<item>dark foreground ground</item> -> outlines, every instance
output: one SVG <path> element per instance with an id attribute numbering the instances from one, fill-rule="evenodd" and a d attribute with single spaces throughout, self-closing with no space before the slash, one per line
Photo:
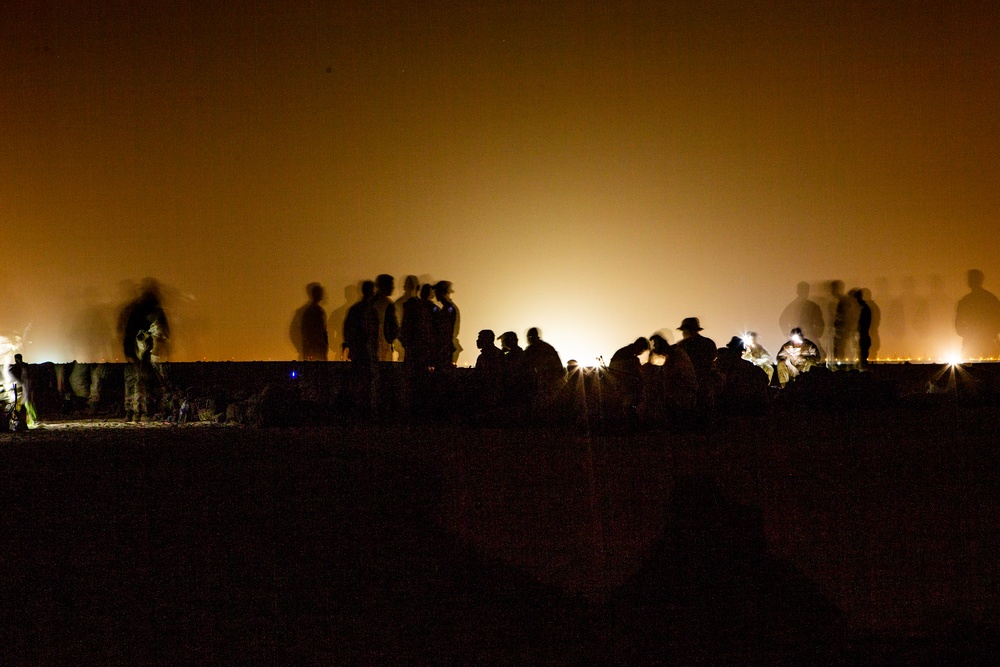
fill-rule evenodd
<path id="1" fill-rule="evenodd" d="M 651 434 L 584 438 L 574 431 L 387 427 L 300 429 L 52 424 L 33 432 L 0 436 L 0 664 L 291 664 L 987 664 L 1000 647 L 1000 610 L 997 445 L 1000 441 L 1000 408 L 963 408 L 943 403 L 844 413 L 785 407 L 765 416 L 723 419 L 705 434 Z"/>

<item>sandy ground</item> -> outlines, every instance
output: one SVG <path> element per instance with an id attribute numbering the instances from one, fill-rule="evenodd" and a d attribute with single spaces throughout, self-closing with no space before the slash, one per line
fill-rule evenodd
<path id="1" fill-rule="evenodd" d="M 998 408 L 939 404 L 875 411 L 775 410 L 770 416 L 722 419 L 705 433 L 583 437 L 576 431 L 347 426 L 335 428 L 254 430 L 234 427 L 54 421 L 28 433 L 0 435 L 0 528 L 3 535 L 0 664 L 348 664 L 451 663 L 522 664 L 900 662 L 977 659 L 997 647 L 1000 601 L 998 586 Z"/>

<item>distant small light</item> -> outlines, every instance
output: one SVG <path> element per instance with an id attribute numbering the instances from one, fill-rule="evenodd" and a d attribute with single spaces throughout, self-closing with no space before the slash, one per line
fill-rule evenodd
<path id="1" fill-rule="evenodd" d="M 293 371 L 290 372 L 290 378 L 294 379 L 298 376 L 297 372 L 293 370 Z"/>

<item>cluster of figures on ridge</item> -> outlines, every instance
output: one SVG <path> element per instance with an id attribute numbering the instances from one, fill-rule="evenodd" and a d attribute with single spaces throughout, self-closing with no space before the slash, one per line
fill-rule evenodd
<path id="1" fill-rule="evenodd" d="M 719 401 L 763 395 L 770 388 L 781 388 L 816 366 L 866 370 L 879 315 L 865 289 L 844 290 L 842 281 L 832 281 L 828 328 L 820 306 L 808 298 L 808 283 L 799 283 L 799 297 L 782 313 L 781 323 L 790 336 L 773 357 L 760 343 L 754 331 L 734 337 L 722 348 L 703 335 L 698 317 L 687 317 L 678 328 L 683 339 L 673 345 L 660 333 L 638 339 L 616 351 L 604 369 L 614 388 L 608 404 L 618 403 L 624 411 L 656 422 L 656 415 L 710 409 Z M 384 414 L 389 404 L 403 405 L 405 411 L 419 411 L 421 402 L 440 400 L 442 379 L 455 364 L 462 349 L 458 340 L 460 317 L 450 281 L 421 285 L 415 276 L 406 277 L 403 296 L 394 300 L 395 280 L 388 274 L 361 283 L 360 298 L 345 312 L 338 354 L 354 368 L 354 409 L 362 414 Z M 497 336 L 491 329 L 480 330 L 477 339 L 478 354 L 472 378 L 481 405 L 467 406 L 481 414 L 514 406 L 513 414 L 550 413 L 558 398 L 582 371 L 573 360 L 564 365 L 557 351 L 534 328 L 527 330 L 525 349 L 513 330 Z M 125 375 L 125 413 L 129 421 L 154 414 L 164 386 L 163 366 L 171 335 L 157 281 L 145 279 L 137 297 L 120 311 L 118 328 L 129 365 Z M 970 358 L 1000 358 L 1000 299 L 983 288 L 983 272 L 968 271 L 969 292 L 956 306 L 955 330 L 963 339 L 963 356 Z M 321 284 L 307 285 L 309 300 L 296 314 L 290 330 L 301 360 L 327 361 L 331 346 Z M 22 411 L 20 423 L 36 421 L 27 366 L 19 354 L 5 370 L 5 387 L 13 387 L 15 399 L 4 401 Z M 380 362 L 401 361 L 403 381 L 390 389 Z"/>
<path id="2" fill-rule="evenodd" d="M 746 402 L 746 396 L 764 396 L 769 388 L 781 388 L 814 367 L 825 364 L 829 368 L 867 370 L 879 313 L 864 288 L 845 291 L 843 281 L 832 281 L 828 328 L 819 305 L 808 299 L 808 282 L 799 285 L 799 298 L 782 313 L 782 326 L 790 336 L 773 357 L 760 343 L 755 331 L 733 337 L 723 348 L 704 336 L 698 318 L 687 317 L 678 328 L 683 338 L 673 345 L 661 334 L 639 339 L 615 352 L 606 368 L 617 400 L 627 413 L 659 414 L 711 409 L 718 400 Z M 421 286 L 415 276 L 407 276 L 403 296 L 393 301 L 394 277 L 384 274 L 362 284 L 361 298 L 350 307 L 344 320 L 341 353 L 358 367 L 362 396 L 371 395 L 371 408 L 377 412 L 378 362 L 403 361 L 411 387 L 420 387 L 427 375 L 453 366 L 458 355 L 458 310 L 451 298 L 451 283 L 445 281 Z M 510 330 L 497 336 L 493 330 L 478 331 L 475 370 L 481 413 L 520 402 L 537 411 L 547 411 L 564 383 L 571 382 L 579 364 L 571 360 L 564 366 L 556 350 L 533 328 L 527 331 L 527 346 L 522 350 L 517 334 Z M 971 292 L 958 303 L 955 326 L 964 341 L 963 352 L 968 358 L 1000 358 L 1000 300 L 983 288 L 983 272 L 974 269 L 967 274 Z M 329 348 L 321 285 L 309 284 L 310 300 L 293 321 L 292 333 L 302 360 L 326 360 Z M 819 342 L 826 329 L 829 352 Z"/>

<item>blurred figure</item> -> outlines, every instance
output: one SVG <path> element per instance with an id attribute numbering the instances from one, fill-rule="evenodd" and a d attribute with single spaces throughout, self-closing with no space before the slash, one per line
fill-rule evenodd
<path id="1" fill-rule="evenodd" d="M 381 274 L 376 277 L 376 291 L 373 305 L 378 317 L 377 356 L 378 361 L 393 361 L 393 345 L 398 335 L 399 327 L 395 307 L 391 297 L 395 287 L 394 278 L 387 274 Z"/>
<path id="2" fill-rule="evenodd" d="M 661 427 L 672 423 L 676 426 L 681 426 L 690 422 L 696 408 L 698 384 L 696 372 L 688 354 L 677 345 L 671 345 L 664 335 L 657 333 L 650 336 L 650 362 L 642 367 L 644 378 L 644 397 L 640 412 L 646 424 L 653 427 Z"/>
<path id="3" fill-rule="evenodd" d="M 28 365 L 24 362 L 21 353 L 16 353 L 13 358 L 13 362 L 7 368 L 7 374 L 10 378 L 14 396 L 14 412 L 24 414 L 25 426 L 33 429 L 38 422 L 33 400 L 33 391 L 30 373 Z"/>
<path id="4" fill-rule="evenodd" d="M 898 293 L 893 295 L 888 303 L 886 321 L 889 326 L 898 357 L 909 358 L 922 356 L 927 342 L 928 323 L 925 317 L 926 307 L 925 300 L 917 293 L 917 282 L 914 276 L 903 276 L 898 283 Z"/>
<path id="5" fill-rule="evenodd" d="M 800 328 L 806 338 L 816 341 L 821 341 L 824 334 L 825 324 L 822 309 L 819 304 L 809 299 L 810 287 L 809 282 L 798 282 L 797 287 L 797 297 L 784 309 L 779 318 L 779 326 L 782 333 L 796 327 Z"/>
<path id="6" fill-rule="evenodd" d="M 343 294 L 343 303 L 336 309 L 331 312 L 327 324 L 329 347 L 334 352 L 336 360 L 347 360 L 345 355 L 347 347 L 343 338 L 344 324 L 348 310 L 360 299 L 360 292 L 358 283 L 353 283 L 344 287 Z"/>
<path id="7" fill-rule="evenodd" d="M 670 344 L 664 336 L 659 333 L 654 333 L 648 338 L 650 346 L 648 360 L 648 365 L 659 366 L 663 366 L 666 362 L 669 352 Z"/>
<path id="8" fill-rule="evenodd" d="M 355 409 L 360 416 L 373 414 L 376 404 L 376 381 L 379 335 L 380 337 L 378 314 L 374 305 L 376 286 L 373 281 L 367 280 L 361 283 L 361 297 L 348 311 L 345 317 L 343 327 L 343 347 L 348 359 L 352 362 L 353 389 Z"/>
<path id="9" fill-rule="evenodd" d="M 642 397 L 640 401 L 640 417 L 645 424 L 651 427 L 656 428 L 664 426 L 668 420 L 668 412 L 666 403 L 667 389 L 667 371 L 665 367 L 668 360 L 670 344 L 660 333 L 654 333 L 649 338 L 649 352 L 647 363 L 641 367 L 642 377 Z"/>
<path id="10" fill-rule="evenodd" d="M 872 338 L 871 334 L 873 319 L 873 315 L 871 307 L 864 299 L 864 290 L 860 288 L 855 288 L 852 293 L 857 303 L 857 324 L 858 358 L 857 365 L 860 370 L 865 370 L 868 368 L 869 356 L 872 345 Z"/>
<path id="11" fill-rule="evenodd" d="M 434 336 L 435 340 L 434 367 L 443 368 L 454 366 L 461 349 L 457 339 L 459 327 L 459 311 L 450 298 L 453 291 L 451 281 L 438 281 L 433 288 L 435 296 L 440 305 L 438 309 L 434 314 Z"/>
<path id="12" fill-rule="evenodd" d="M 68 337 L 72 345 L 70 356 L 78 362 L 97 362 L 114 360 L 119 356 L 116 332 L 116 319 L 119 311 L 115 304 L 101 296 L 95 288 L 87 287 L 73 297 L 73 303 L 67 308 L 67 312 L 71 313 L 68 319 Z"/>
<path id="13" fill-rule="evenodd" d="M 306 290 L 309 298 L 308 302 L 297 311 L 293 319 L 292 330 L 293 340 L 297 339 L 299 343 L 297 347 L 300 361 L 326 361 L 328 357 L 329 344 L 326 327 L 327 323 L 326 312 L 320 304 L 324 297 L 324 290 L 321 284 L 314 282 L 307 285 Z"/>
<path id="14" fill-rule="evenodd" d="M 396 316 L 399 320 L 399 326 L 400 334 L 394 345 L 397 360 L 401 362 L 405 361 L 406 348 L 402 341 L 402 331 L 404 326 L 406 315 L 406 302 L 413 300 L 419 300 L 419 292 L 421 288 L 419 280 L 415 275 L 407 275 L 404 281 L 404 294 L 394 302 Z"/>
<path id="15" fill-rule="evenodd" d="M 925 301 L 927 312 L 923 317 L 928 321 L 927 349 L 935 352 L 939 356 L 940 351 L 956 347 L 958 336 L 954 326 L 955 312 L 955 302 L 946 292 L 944 278 L 939 274 L 934 274 L 928 277 L 928 293 Z M 880 339 L 879 314 L 876 304 L 869 300 L 873 310 L 873 355 L 878 359 L 880 350 L 879 343 Z"/>
<path id="16" fill-rule="evenodd" d="M 785 387 L 787 383 L 803 373 L 808 371 L 821 361 L 819 350 L 815 343 L 803 337 L 801 329 L 797 327 L 791 330 L 790 338 L 781 348 L 777 356 L 777 375 L 781 387 Z"/>
<path id="17" fill-rule="evenodd" d="M 983 288 L 985 278 L 982 271 L 974 269 L 967 273 L 968 285 L 971 291 L 958 302 L 955 327 L 957 332 L 963 339 L 962 354 L 965 359 L 974 359 L 985 358 L 994 359 L 1000 357 L 1000 300 L 993 294 Z"/>
<path id="18" fill-rule="evenodd" d="M 522 364 L 524 351 L 520 346 L 518 337 L 516 333 L 512 331 L 507 331 L 499 336 L 501 343 L 501 348 L 504 354 L 505 362 L 509 364 L 517 362 Z"/>
<path id="19" fill-rule="evenodd" d="M 154 278 L 146 278 L 141 282 L 138 295 L 121 310 L 119 317 L 119 331 L 122 336 L 124 357 L 131 363 L 125 368 L 125 405 L 126 421 L 140 421 L 153 415 L 158 407 L 163 383 L 161 361 L 165 355 L 166 342 L 169 338 L 169 327 L 163 307 L 159 285 Z"/>
<path id="20" fill-rule="evenodd" d="M 751 363 L 765 372 L 769 383 L 772 381 L 774 372 L 774 361 L 767 350 L 759 343 L 757 332 L 751 331 L 742 338 L 743 348 L 741 358 Z"/>
<path id="21" fill-rule="evenodd" d="M 118 330 L 122 337 L 125 360 L 134 362 L 139 360 L 138 339 L 139 332 L 145 332 L 143 345 L 149 348 L 150 355 L 154 363 L 164 360 L 166 353 L 166 346 L 169 339 L 169 327 L 163 306 L 159 282 L 152 278 L 146 278 L 141 282 L 137 296 L 120 311 Z"/>
<path id="22" fill-rule="evenodd" d="M 857 303 L 853 297 L 845 293 L 843 281 L 835 280 L 830 282 L 831 300 L 831 306 L 834 310 L 833 325 L 833 358 L 829 360 L 831 367 L 836 367 L 836 363 L 852 361 L 856 359 Z"/>

